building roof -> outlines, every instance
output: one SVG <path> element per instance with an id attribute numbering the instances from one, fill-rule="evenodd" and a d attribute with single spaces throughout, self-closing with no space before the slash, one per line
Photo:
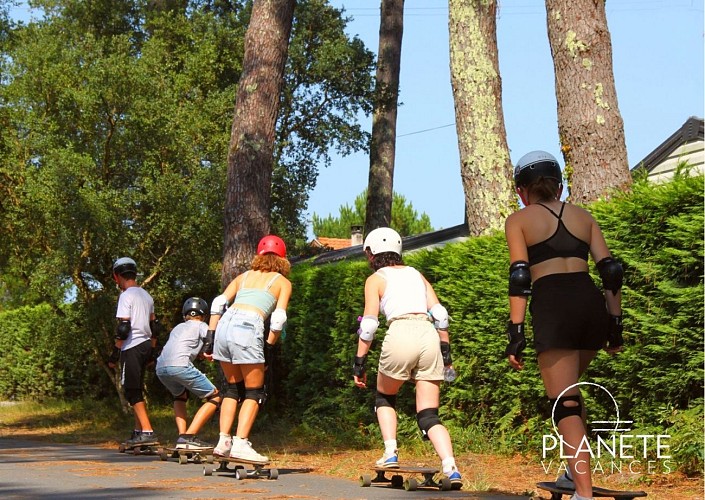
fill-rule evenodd
<path id="1" fill-rule="evenodd" d="M 468 225 L 464 223 L 459 225 L 448 228 L 417 235 L 402 238 L 403 252 L 407 252 L 423 248 L 431 248 L 466 239 L 469 235 Z M 310 262 L 315 265 L 328 263 L 357 258 L 361 258 L 365 256 L 362 245 L 356 245 L 323 253 L 311 259 Z"/>
<path id="2" fill-rule="evenodd" d="M 689 143 L 704 140 L 704 123 L 703 118 L 692 116 L 687 119 L 685 123 L 661 144 L 632 168 L 633 172 L 644 169 L 648 172 L 650 172 L 665 161 L 680 147 Z"/>
<path id="3" fill-rule="evenodd" d="M 349 247 L 351 246 L 351 239 L 322 237 L 316 237 L 310 244 L 311 246 L 320 247 L 327 247 L 336 250 Z"/>

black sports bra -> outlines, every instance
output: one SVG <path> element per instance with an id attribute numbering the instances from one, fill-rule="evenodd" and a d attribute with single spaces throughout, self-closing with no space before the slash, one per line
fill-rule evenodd
<path id="1" fill-rule="evenodd" d="M 537 203 L 545 208 L 558 219 L 558 224 L 556 230 L 552 236 L 541 242 L 532 245 L 527 248 L 528 253 L 529 265 L 532 266 L 550 259 L 557 258 L 576 257 L 588 261 L 589 245 L 569 232 L 561 219 L 565 203 L 561 205 L 561 210 L 558 215 L 548 207 L 540 203 Z"/>

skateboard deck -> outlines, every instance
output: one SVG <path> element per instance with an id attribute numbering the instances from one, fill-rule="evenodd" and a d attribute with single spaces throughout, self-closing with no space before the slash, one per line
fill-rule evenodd
<path id="1" fill-rule="evenodd" d="M 450 479 L 446 477 L 442 477 L 438 481 L 433 478 L 441 471 L 435 468 L 406 466 L 401 466 L 397 468 L 391 468 L 375 467 L 371 470 L 377 474 L 373 477 L 369 474 L 364 474 L 360 476 L 360 485 L 367 488 L 373 484 L 386 484 L 394 488 L 403 488 L 408 491 L 413 491 L 419 488 L 436 488 L 442 491 L 448 491 L 452 489 L 459 489 L 463 486 L 459 483 L 452 483 Z M 391 474 L 388 478 L 386 473 Z"/>
<path id="2" fill-rule="evenodd" d="M 278 470 L 275 468 L 266 468 L 271 462 L 259 462 L 237 458 L 214 456 L 213 461 L 219 463 L 218 467 L 214 469 L 213 465 L 209 463 L 204 465 L 203 472 L 203 476 L 211 476 L 213 472 L 222 473 L 234 473 L 236 479 L 240 480 L 248 478 L 265 478 L 275 480 L 278 478 Z M 230 463 L 234 464 L 233 468 L 227 466 Z"/>
<path id="3" fill-rule="evenodd" d="M 593 487 L 593 498 L 612 498 L 616 500 L 632 500 L 638 497 L 646 497 L 648 494 L 643 491 L 612 490 L 598 487 Z M 573 495 L 574 491 L 573 489 L 559 487 L 553 482 L 540 482 L 536 484 L 538 488 L 545 490 L 551 493 L 551 500 L 561 500 L 564 495 Z"/>
<path id="4" fill-rule="evenodd" d="M 214 463 L 213 448 L 201 449 L 202 450 L 187 449 L 171 447 L 164 447 L 159 450 L 160 460 L 165 461 L 169 458 L 173 458 L 177 459 L 178 463 L 183 465 L 190 462 L 198 464 L 206 462 L 207 463 Z"/>
<path id="5" fill-rule="evenodd" d="M 130 452 L 135 455 L 145 454 L 146 455 L 153 455 L 158 454 L 158 449 L 160 445 L 158 442 L 148 444 L 144 444 L 134 445 L 124 442 L 120 443 L 118 451 L 122 453 Z"/>

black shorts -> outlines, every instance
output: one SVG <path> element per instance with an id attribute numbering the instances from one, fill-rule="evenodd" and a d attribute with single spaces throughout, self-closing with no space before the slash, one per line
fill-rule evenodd
<path id="1" fill-rule="evenodd" d="M 146 365 L 151 358 L 152 350 L 151 341 L 146 341 L 126 350 L 121 353 L 122 371 L 121 383 L 124 389 L 137 389 L 141 390 L 142 386 L 143 376 Z"/>
<path id="2" fill-rule="evenodd" d="M 587 272 L 548 275 L 538 279 L 533 285 L 530 306 L 534 344 L 537 353 L 556 348 L 584 350 L 598 350 L 605 346 L 607 339 L 609 318 L 603 293 L 599 290 Z"/>

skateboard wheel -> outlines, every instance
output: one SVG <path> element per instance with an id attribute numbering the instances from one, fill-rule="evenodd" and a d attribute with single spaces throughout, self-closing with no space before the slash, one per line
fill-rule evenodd
<path id="1" fill-rule="evenodd" d="M 370 487 L 372 482 L 371 477 L 371 476 L 365 474 L 360 476 L 360 485 L 363 487 Z"/>
<path id="2" fill-rule="evenodd" d="M 563 496 L 561 493 L 557 493 L 553 492 L 551 498 L 553 500 L 562 500 Z"/>
<path id="3" fill-rule="evenodd" d="M 443 477 L 440 482 L 439 489 L 442 491 L 448 491 L 452 489 L 452 484 L 450 479 L 446 477 Z"/>
<path id="4" fill-rule="evenodd" d="M 124 453 L 126 449 L 125 445 L 124 444 L 120 444 L 118 449 L 119 453 Z"/>
<path id="5" fill-rule="evenodd" d="M 213 467 L 209 464 L 208 465 L 204 465 L 203 470 L 203 475 L 206 476 L 212 476 L 213 471 Z"/>
<path id="6" fill-rule="evenodd" d="M 167 453 L 163 451 L 159 454 L 161 461 L 167 461 L 168 457 Z"/>
<path id="7" fill-rule="evenodd" d="M 188 462 L 188 458 L 186 455 L 182 455 L 180 454 L 178 459 L 178 463 L 181 465 L 183 465 L 187 463 Z"/>
<path id="8" fill-rule="evenodd" d="M 417 490 L 418 486 L 418 481 L 414 478 L 408 478 L 404 483 L 404 489 L 407 491 L 413 491 Z"/>
<path id="9" fill-rule="evenodd" d="M 399 488 L 403 487 L 404 481 L 403 476 L 399 475 L 393 475 L 391 478 L 391 486 L 394 488 Z"/>
<path id="10" fill-rule="evenodd" d="M 213 464 L 214 462 L 214 456 L 212 455 L 208 455 L 206 458 L 206 462 L 209 464 Z"/>
<path id="11" fill-rule="evenodd" d="M 141 453 L 141 448 L 138 446 L 137 446 L 132 449 L 133 455 L 140 455 Z"/>
<path id="12" fill-rule="evenodd" d="M 278 469 L 274 468 L 269 470 L 269 474 L 268 478 L 271 480 L 276 480 L 278 477 Z"/>
<path id="13" fill-rule="evenodd" d="M 235 478 L 238 480 L 242 480 L 246 478 L 247 476 L 247 472 L 243 469 L 245 468 L 239 468 L 235 470 Z"/>

